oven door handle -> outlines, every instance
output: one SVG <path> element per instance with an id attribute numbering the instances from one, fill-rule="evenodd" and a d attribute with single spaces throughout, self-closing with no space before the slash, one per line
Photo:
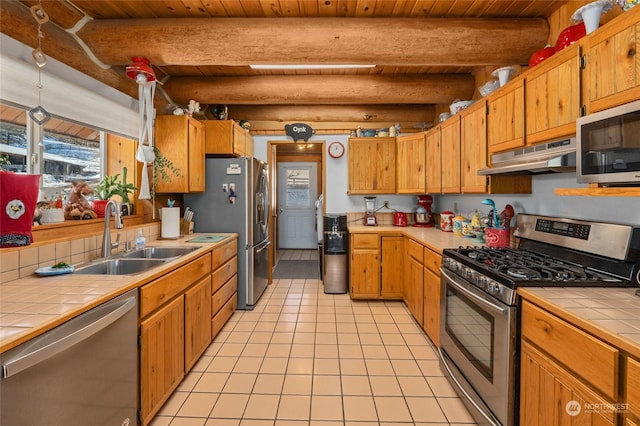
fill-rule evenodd
<path id="1" fill-rule="evenodd" d="M 505 308 L 495 304 L 488 300 L 478 295 L 467 289 L 462 285 L 457 277 L 453 276 L 445 269 L 441 267 L 441 274 L 458 290 L 488 309 L 501 315 L 507 315 L 509 312 L 509 308 Z"/>

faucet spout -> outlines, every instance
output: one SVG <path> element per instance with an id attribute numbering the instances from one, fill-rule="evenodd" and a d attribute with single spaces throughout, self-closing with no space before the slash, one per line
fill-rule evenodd
<path id="1" fill-rule="evenodd" d="M 110 224 L 110 219 L 112 214 L 114 218 L 115 229 L 122 229 L 124 225 L 121 212 L 120 204 L 113 200 L 109 200 L 105 208 L 104 224 L 102 244 L 102 249 L 101 253 L 102 257 L 110 257 L 113 249 L 118 247 L 120 235 L 118 235 L 115 243 L 111 243 Z"/>

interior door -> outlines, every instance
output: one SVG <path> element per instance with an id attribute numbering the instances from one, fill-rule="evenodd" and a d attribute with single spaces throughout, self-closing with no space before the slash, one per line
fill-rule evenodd
<path id="1" fill-rule="evenodd" d="M 278 240 L 279 248 L 290 249 L 317 249 L 317 238 L 315 228 L 315 202 L 317 198 L 317 162 L 280 162 L 278 166 Z"/>

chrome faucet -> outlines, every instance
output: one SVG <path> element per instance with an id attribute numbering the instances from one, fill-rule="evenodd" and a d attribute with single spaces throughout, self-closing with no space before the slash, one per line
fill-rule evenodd
<path id="1" fill-rule="evenodd" d="M 109 226 L 111 214 L 113 214 L 116 229 L 122 229 L 124 226 L 119 203 L 113 200 L 109 200 L 105 207 L 104 225 L 101 257 L 107 257 L 111 256 L 111 251 L 119 246 L 120 235 L 118 235 L 115 243 L 111 243 L 110 224 Z"/>

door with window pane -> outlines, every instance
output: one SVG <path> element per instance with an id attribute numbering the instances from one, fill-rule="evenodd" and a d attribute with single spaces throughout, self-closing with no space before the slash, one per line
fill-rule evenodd
<path id="1" fill-rule="evenodd" d="M 278 164 L 278 193 L 277 197 L 278 207 L 278 242 L 279 248 L 290 249 L 317 249 L 317 237 L 315 229 L 315 202 L 317 198 L 317 163 L 307 162 L 283 162 Z"/>

